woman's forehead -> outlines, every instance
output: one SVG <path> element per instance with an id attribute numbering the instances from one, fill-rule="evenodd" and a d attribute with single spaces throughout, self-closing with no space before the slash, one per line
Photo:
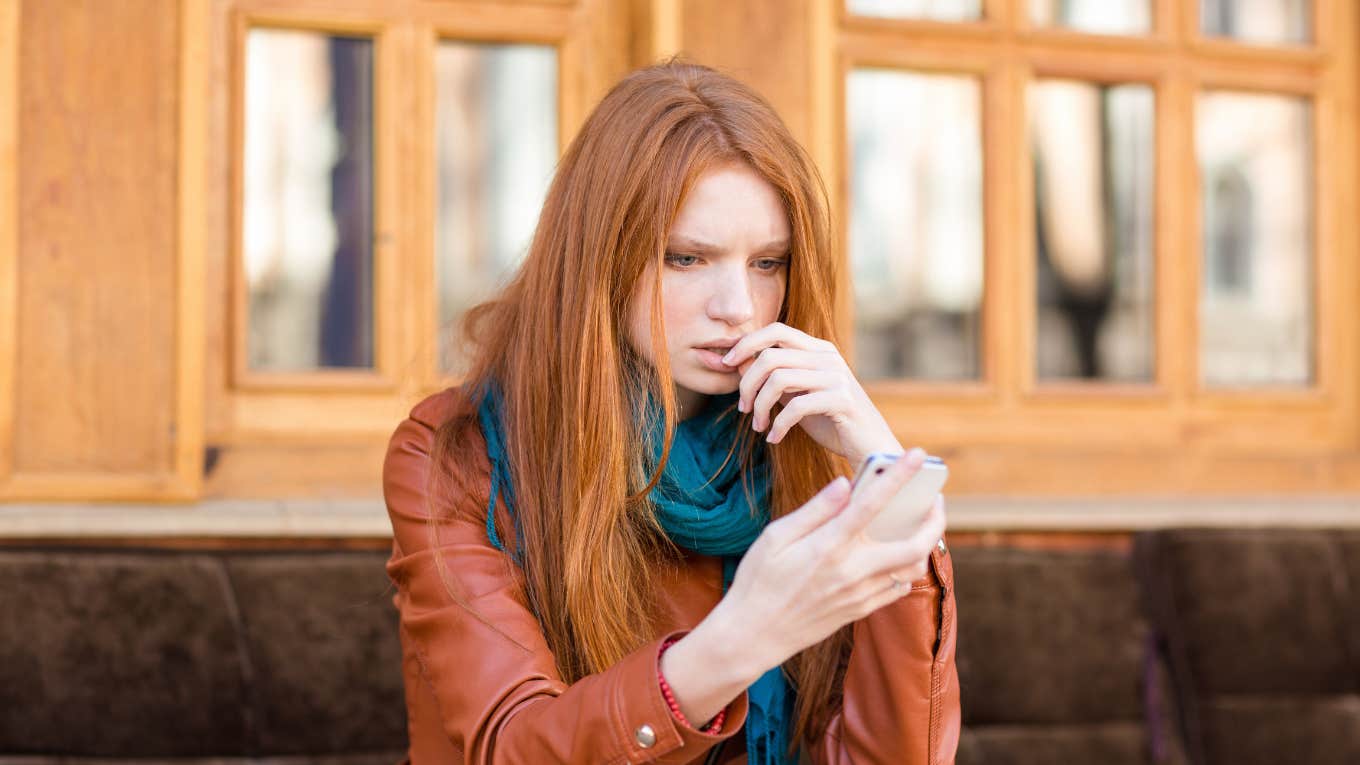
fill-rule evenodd
<path id="1" fill-rule="evenodd" d="M 771 184 L 754 171 L 743 166 L 727 166 L 704 174 L 691 190 L 674 221 L 669 236 L 672 246 L 688 246 L 697 252 L 724 252 L 737 249 L 756 251 L 787 245 L 790 232 L 788 216 L 779 194 Z"/>

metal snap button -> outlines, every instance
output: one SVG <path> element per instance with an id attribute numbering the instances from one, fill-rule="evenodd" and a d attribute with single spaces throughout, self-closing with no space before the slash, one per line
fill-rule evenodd
<path id="1" fill-rule="evenodd" d="M 656 740 L 656 736 L 655 732 L 651 726 L 644 724 L 637 729 L 635 733 L 635 739 L 639 746 L 643 748 L 649 748 L 655 744 Z"/>
<path id="2" fill-rule="evenodd" d="M 947 552 L 947 548 L 942 538 L 937 541 L 937 546 L 941 552 Z"/>

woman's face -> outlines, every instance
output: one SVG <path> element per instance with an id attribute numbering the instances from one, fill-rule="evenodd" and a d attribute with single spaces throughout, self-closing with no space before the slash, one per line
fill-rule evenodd
<path id="1" fill-rule="evenodd" d="M 758 174 L 740 162 L 720 166 L 701 175 L 685 201 L 669 233 L 661 282 L 666 343 L 681 419 L 695 414 L 707 395 L 737 391 L 740 378 L 736 369 L 721 364 L 720 359 L 735 341 L 746 334 L 777 320 L 785 294 L 790 253 L 790 229 L 785 210 L 775 189 Z M 629 309 L 628 338 L 637 354 L 654 363 L 651 347 L 651 306 L 655 264 L 649 264 Z M 705 345 L 720 348 L 717 352 L 704 350 Z"/>

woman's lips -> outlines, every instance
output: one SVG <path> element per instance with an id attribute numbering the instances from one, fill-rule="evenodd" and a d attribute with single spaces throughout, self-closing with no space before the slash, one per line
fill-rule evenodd
<path id="1" fill-rule="evenodd" d="M 726 352 L 718 352 L 705 348 L 695 348 L 703 364 L 714 371 L 732 374 L 737 372 L 737 368 L 723 364 L 722 359 Z"/>

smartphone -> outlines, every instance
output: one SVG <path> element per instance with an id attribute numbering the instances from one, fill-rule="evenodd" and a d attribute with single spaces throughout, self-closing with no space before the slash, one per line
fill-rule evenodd
<path id="1" fill-rule="evenodd" d="M 887 541 L 907 538 L 919 528 L 945 483 L 949 470 L 942 460 L 929 455 L 918 471 L 888 502 L 867 526 L 864 533 L 872 539 Z M 883 453 L 872 453 L 861 464 L 852 485 L 852 499 L 861 494 L 892 464 L 905 455 Z"/>

